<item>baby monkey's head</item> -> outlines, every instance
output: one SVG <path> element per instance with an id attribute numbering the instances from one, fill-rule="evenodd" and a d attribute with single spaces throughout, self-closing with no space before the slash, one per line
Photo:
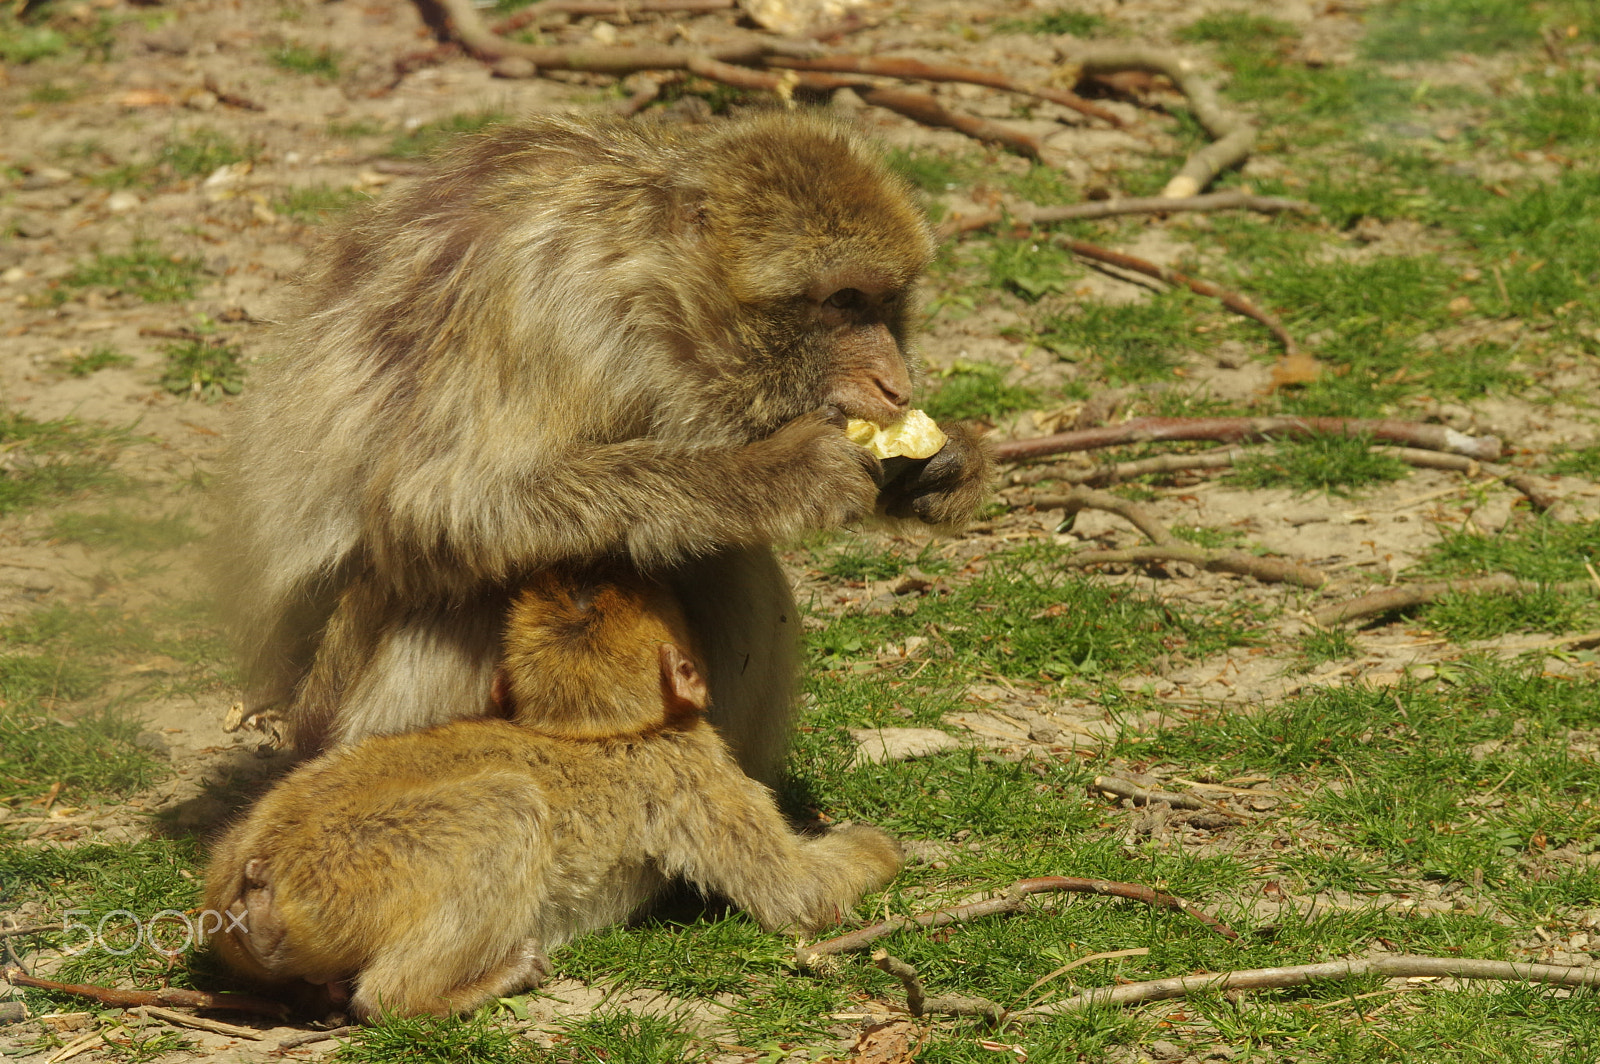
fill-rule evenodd
<path id="1" fill-rule="evenodd" d="M 707 683 L 681 605 L 667 586 L 620 562 L 545 569 L 530 577 L 515 597 L 507 617 L 501 662 L 493 687 L 497 711 L 520 724 L 546 734 L 582 739 L 619 737 L 666 728 L 682 728 L 698 722 L 709 701 Z"/>

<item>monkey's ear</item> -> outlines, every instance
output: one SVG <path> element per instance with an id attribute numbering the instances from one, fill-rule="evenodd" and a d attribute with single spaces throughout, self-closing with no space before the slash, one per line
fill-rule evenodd
<path id="1" fill-rule="evenodd" d="M 669 718 L 681 715 L 696 716 L 705 710 L 709 701 L 709 691 L 706 681 L 698 667 L 674 644 L 662 643 L 659 648 L 662 684 L 666 699 L 666 710 Z"/>
<path id="2" fill-rule="evenodd" d="M 510 719 L 514 713 L 508 673 L 504 668 L 496 670 L 491 686 L 489 711 L 490 715 Z"/>

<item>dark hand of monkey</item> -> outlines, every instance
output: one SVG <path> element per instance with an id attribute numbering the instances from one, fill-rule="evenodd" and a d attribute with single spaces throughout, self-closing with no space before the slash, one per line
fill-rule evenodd
<path id="1" fill-rule="evenodd" d="M 939 425 L 949 438 L 944 447 L 929 459 L 897 459 L 885 470 L 889 478 L 878 499 L 878 511 L 891 518 L 914 519 L 930 525 L 945 527 L 958 525 L 970 519 L 989 491 L 993 463 L 987 447 L 975 431 L 963 424 L 946 422 Z"/>

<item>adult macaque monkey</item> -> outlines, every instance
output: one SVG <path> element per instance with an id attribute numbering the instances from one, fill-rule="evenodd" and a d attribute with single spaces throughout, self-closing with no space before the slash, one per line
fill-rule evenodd
<path id="1" fill-rule="evenodd" d="M 308 990 L 327 987 L 325 1005 L 347 1002 L 356 1016 L 460 1013 L 540 981 L 550 970 L 548 952 L 579 934 L 625 919 L 671 875 L 723 894 L 769 929 L 814 930 L 835 923 L 868 891 L 887 883 L 900 867 L 900 847 L 875 827 L 849 824 L 808 839 L 791 831 L 767 788 L 744 774 L 703 716 L 708 692 L 683 615 L 665 587 L 618 565 L 590 571 L 542 570 L 514 599 L 506 625 L 504 664 L 493 687 L 500 708 L 512 721 L 464 720 L 409 734 L 368 737 L 302 765 L 267 795 L 216 847 L 207 875 L 206 901 L 222 925 L 211 939 L 225 963 L 254 983 Z"/>
<path id="2" fill-rule="evenodd" d="M 439 173 L 370 207 L 335 234 L 316 259 L 279 356 L 255 381 L 234 449 L 231 576 L 252 710 L 271 710 L 297 748 L 308 751 L 374 734 L 412 731 L 470 713 L 488 697 L 509 590 L 540 568 L 614 553 L 667 577 L 681 597 L 709 671 L 715 722 L 752 775 L 771 781 L 784 754 L 800 624 L 770 546 L 801 533 L 876 515 L 948 527 L 966 520 L 985 490 L 989 463 L 973 432 L 951 423 L 943 450 L 884 484 L 881 462 L 843 435 L 846 418 L 892 423 L 908 408 L 916 375 L 906 351 L 913 286 L 933 251 L 928 226 L 908 190 L 855 136 L 819 118 L 777 112 L 692 129 L 574 118 L 545 118 L 478 136 L 444 161 Z"/>

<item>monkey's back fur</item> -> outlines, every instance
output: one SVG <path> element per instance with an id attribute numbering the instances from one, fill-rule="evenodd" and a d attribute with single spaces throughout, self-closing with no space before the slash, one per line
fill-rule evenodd
<path id="1" fill-rule="evenodd" d="M 885 291 L 882 341 L 904 358 L 911 287 L 933 251 L 928 226 L 907 185 L 857 138 L 826 120 L 778 113 L 695 127 L 564 117 L 541 118 L 470 139 L 432 177 L 390 194 L 343 225 L 316 256 L 273 358 L 253 376 L 235 443 L 223 561 L 253 708 L 274 708 L 301 750 L 428 726 L 475 713 L 485 703 L 509 586 L 543 566 L 616 554 L 665 575 L 679 592 L 705 654 L 717 723 L 747 769 L 771 779 L 784 750 L 799 623 L 770 544 L 873 513 L 875 459 L 867 463 L 818 416 L 861 351 L 815 323 L 816 308 L 829 292 Z M 936 526 L 964 521 L 984 489 L 988 460 L 955 428 L 944 471 L 902 514 Z"/>
<path id="2" fill-rule="evenodd" d="M 207 876 L 207 907 L 241 919 L 247 930 L 227 929 L 212 938 L 225 961 L 249 978 L 264 982 L 356 980 L 350 1007 L 358 1015 L 465 1012 L 489 999 L 534 984 L 549 971 L 546 952 L 579 934 L 624 919 L 670 875 L 724 894 L 768 928 L 816 929 L 836 921 L 866 892 L 888 882 L 900 865 L 899 847 L 878 830 L 858 825 L 806 840 L 787 828 L 768 790 L 742 773 L 713 729 L 702 724 L 609 740 L 575 740 L 545 736 L 506 721 L 464 721 L 416 733 L 372 738 L 303 765 L 263 798 L 217 847 Z"/>

